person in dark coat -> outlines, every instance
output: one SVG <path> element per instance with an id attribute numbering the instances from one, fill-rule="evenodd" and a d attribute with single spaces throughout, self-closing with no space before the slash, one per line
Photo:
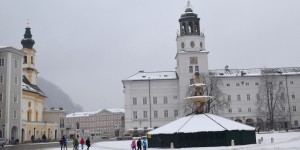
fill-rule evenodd
<path id="1" fill-rule="evenodd" d="M 61 148 L 61 150 L 63 149 L 63 144 L 64 142 L 62 137 L 60 141 L 59 141 Z"/>
<path id="2" fill-rule="evenodd" d="M 87 137 L 86 144 L 87 146 L 87 150 L 89 150 L 90 145 L 91 147 L 90 141 L 89 137 L 88 139 Z"/>
<path id="3" fill-rule="evenodd" d="M 68 149 L 67 148 L 67 138 L 66 140 L 65 136 L 62 137 L 63 141 L 63 144 L 64 148 Z"/>
<path id="4" fill-rule="evenodd" d="M 140 138 L 137 142 L 137 150 L 142 150 L 141 147 L 141 143 L 142 145 L 141 140 Z"/>

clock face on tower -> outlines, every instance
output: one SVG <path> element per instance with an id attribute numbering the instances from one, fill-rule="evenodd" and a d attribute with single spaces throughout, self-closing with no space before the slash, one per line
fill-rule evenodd
<path id="1" fill-rule="evenodd" d="M 190 45 L 193 49 L 195 45 L 195 44 L 192 40 L 191 42 Z"/>
<path id="2" fill-rule="evenodd" d="M 184 48 L 185 45 L 183 41 L 181 44 L 181 48 Z"/>

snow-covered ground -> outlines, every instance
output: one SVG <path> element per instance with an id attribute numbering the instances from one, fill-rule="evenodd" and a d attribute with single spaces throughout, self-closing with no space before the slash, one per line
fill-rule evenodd
<path id="1" fill-rule="evenodd" d="M 263 142 L 260 144 L 255 144 L 240 146 L 232 146 L 224 147 L 226 146 L 216 147 L 208 147 L 186 148 L 182 148 L 179 150 L 241 150 L 239 149 L 248 150 L 255 150 L 259 149 L 268 150 L 300 150 L 300 132 L 275 132 L 271 133 L 268 133 L 256 134 L 256 138 L 257 140 L 263 138 Z M 104 142 L 92 143 L 92 148 L 91 146 L 90 150 L 130 150 L 130 145 L 131 141 L 108 141 Z M 146 150 L 166 150 L 166 148 L 150 148 Z M 51 148 L 49 149 L 43 149 L 46 150 L 57 150 L 57 148 Z M 271 143 L 271 138 L 274 138 L 274 143 Z M 72 150 L 72 147 L 67 149 Z"/>

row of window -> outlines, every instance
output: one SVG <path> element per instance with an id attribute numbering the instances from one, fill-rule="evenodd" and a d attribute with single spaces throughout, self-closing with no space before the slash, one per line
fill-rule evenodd
<path id="1" fill-rule="evenodd" d="M 105 122 L 90 123 L 80 123 L 80 127 L 90 127 L 105 126 L 110 126 L 121 125 L 121 121 L 103 121 Z"/>
<path id="2" fill-rule="evenodd" d="M 0 84 L 3 84 L 5 82 L 4 79 L 4 75 L 0 75 Z M 12 79 L 14 79 L 14 84 L 17 85 L 18 85 L 18 77 L 16 76 Z"/>
<path id="3" fill-rule="evenodd" d="M 13 110 L 13 118 L 16 119 L 17 119 L 17 111 L 15 110 Z M 1 110 L 0 111 L 0 119 L 2 119 L 4 117 L 2 113 L 4 112 Z"/>
<path id="4" fill-rule="evenodd" d="M 13 96 L 13 102 L 16 103 L 18 102 L 18 94 L 14 93 Z M 4 96 L 4 94 L 2 93 L 0 93 L 0 102 L 3 102 Z"/>
<path id="5" fill-rule="evenodd" d="M 195 67 L 195 72 L 199 72 L 199 66 L 189 66 L 189 73 L 194 73 L 193 67 L 194 69 Z"/>
<path id="6" fill-rule="evenodd" d="M 23 63 L 25 64 L 29 61 L 27 61 L 27 56 L 24 56 L 24 57 L 23 61 L 24 59 Z M 31 58 L 31 64 L 34 64 L 34 60 L 32 55 Z"/>
<path id="7" fill-rule="evenodd" d="M 291 107 L 293 108 L 292 111 L 294 112 L 298 111 L 297 110 L 296 106 Z M 252 112 L 252 109 L 251 108 L 247 108 L 247 112 Z M 228 109 L 228 113 L 232 113 L 232 109 L 230 109 L 232 108 Z M 237 112 L 242 112 L 242 109 L 240 108 L 239 107 Z M 282 107 L 282 111 L 286 111 L 286 108 L 284 107 Z M 258 108 L 258 111 L 260 111 L 260 108 Z"/>
<path id="8" fill-rule="evenodd" d="M 159 115 L 159 111 L 158 110 L 154 110 L 153 113 L 153 118 L 158 118 Z M 169 116 L 169 112 L 168 110 L 164 110 L 163 113 L 164 118 L 168 118 Z M 148 111 L 144 110 L 143 113 L 143 117 L 144 119 L 148 118 Z M 138 118 L 138 113 L 137 111 L 133 111 L 133 118 L 136 119 Z M 178 117 L 178 110 L 174 110 L 174 117 Z"/>
<path id="9" fill-rule="evenodd" d="M 152 104 L 158 104 L 158 97 L 153 97 L 152 100 Z M 133 97 L 132 102 L 133 105 L 137 105 L 138 103 L 137 98 L 135 97 Z M 163 98 L 163 104 L 168 104 L 168 98 L 169 97 L 165 96 Z M 143 97 L 143 102 L 142 100 L 143 104 L 143 105 L 147 105 L 148 104 L 147 97 Z M 177 99 L 177 96 L 173 96 L 173 99 Z"/>
<path id="10" fill-rule="evenodd" d="M 238 86 L 243 85 L 250 86 L 250 83 L 248 82 L 245 83 L 243 80 L 241 83 L 237 83 L 234 85 Z M 256 81 L 255 85 L 259 85 L 261 83 L 257 82 Z M 231 84 L 229 83 L 227 83 L 226 86 L 231 86 Z M 283 83 L 283 81 L 280 81 L 279 84 L 282 85 Z M 290 84 L 294 84 L 294 82 L 292 81 L 290 81 Z M 270 82 L 268 83 L 272 85 L 274 83 Z"/>
<path id="11" fill-rule="evenodd" d="M 113 120 L 121 119 L 121 115 L 115 115 L 111 116 L 112 115 L 108 116 L 102 116 L 88 117 L 68 118 L 66 119 L 70 122 L 85 121 L 94 121 L 107 120 L 111 120 L 115 119 Z"/>
<path id="12" fill-rule="evenodd" d="M 4 58 L 0 58 L 0 66 L 5 66 L 5 59 Z M 14 60 L 14 67 L 17 68 L 18 66 L 18 60 Z"/>
<path id="13" fill-rule="evenodd" d="M 251 100 L 251 95 L 249 94 L 246 95 L 246 100 L 249 101 Z M 285 98 L 285 94 L 283 93 L 284 92 L 280 93 L 280 98 L 283 99 Z M 261 98 L 260 94 L 256 94 L 256 100 L 261 100 Z M 232 99 L 231 95 L 227 95 L 227 100 L 229 101 L 233 100 Z M 241 99 L 241 95 L 238 94 L 237 97 L 237 101 L 241 101 L 242 97 Z M 295 93 L 292 93 L 291 97 L 292 99 L 296 99 L 296 97 Z"/>

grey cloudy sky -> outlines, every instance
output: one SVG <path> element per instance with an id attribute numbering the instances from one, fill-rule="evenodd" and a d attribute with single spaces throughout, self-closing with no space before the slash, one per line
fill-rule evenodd
<path id="1" fill-rule="evenodd" d="M 21 48 L 20 42 L 25 31 L 27 17 L 30 19 L 33 37 L 36 42 L 34 46 L 37 51 L 36 66 L 40 73 L 39 75 L 61 87 L 72 99 L 76 103 L 81 105 L 86 112 L 103 108 L 118 108 L 123 107 L 123 87 L 121 81 L 141 70 L 148 71 L 174 71 L 176 63 L 174 58 L 176 53 L 176 33 L 179 27 L 178 19 L 185 9 L 186 0 L 150 0 L 146 1 L 136 0 L 42 0 L 0 0 L 0 45 L 11 46 Z M 206 48 L 209 52 L 209 69 L 220 69 L 227 65 L 231 68 L 289 67 L 299 66 L 300 48 L 299 44 L 300 38 L 300 0 L 190 0 L 194 10 L 201 19 L 201 29 L 205 31 L 206 39 Z"/>

